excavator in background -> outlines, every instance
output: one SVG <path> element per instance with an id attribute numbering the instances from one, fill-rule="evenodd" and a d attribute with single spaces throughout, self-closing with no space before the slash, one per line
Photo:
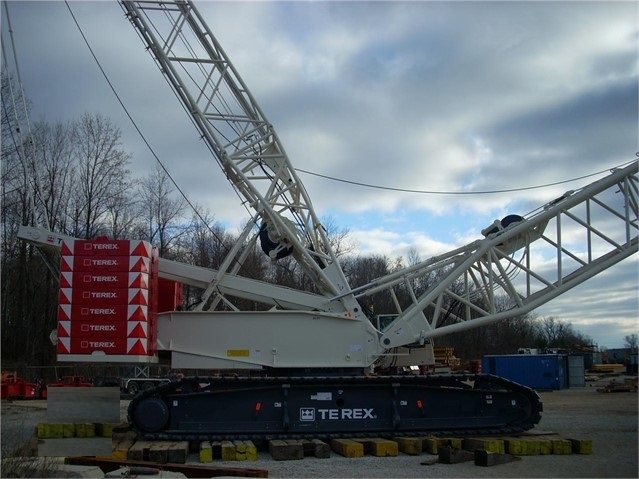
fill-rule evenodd
<path id="1" fill-rule="evenodd" d="M 223 371 L 212 377 L 186 377 L 139 393 L 129 404 L 129 422 L 143 437 L 159 439 L 286 438 L 292 437 L 397 436 L 420 433 L 511 433 L 533 428 L 541 419 L 542 404 L 535 390 L 493 375 L 385 375 L 378 372 L 405 365 L 433 364 L 433 338 L 528 313 L 635 253 L 638 245 L 638 166 L 636 161 L 579 190 L 567 192 L 527 217 L 510 215 L 487 226 L 481 239 L 352 289 L 306 191 L 274 130 L 194 4 L 187 0 L 119 1 L 126 15 L 188 113 L 219 166 L 254 215 L 217 271 L 147 255 L 159 278 L 202 288 L 202 300 L 193 310 L 159 312 L 153 321 L 136 320 L 154 340 L 152 349 L 135 349 L 136 356 L 104 352 L 105 342 L 95 342 L 96 351 L 75 354 L 67 349 L 57 359 L 73 361 L 158 361 L 158 356 L 169 355 L 172 368 Z M 241 266 L 257 245 L 274 262 L 291 256 L 313 282 L 314 291 L 302 291 L 244 277 Z M 46 248 L 78 251 L 78 240 L 27 225 L 20 230 L 20 238 Z M 369 297 L 384 294 L 396 310 L 377 317 L 366 306 Z M 263 311 L 243 310 L 237 299 L 261 303 Z M 73 326 L 73 317 L 63 319 Z"/>

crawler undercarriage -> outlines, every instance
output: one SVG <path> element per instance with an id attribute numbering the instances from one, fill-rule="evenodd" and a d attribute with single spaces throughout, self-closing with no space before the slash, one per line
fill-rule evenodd
<path id="1" fill-rule="evenodd" d="M 516 433 L 532 428 L 539 422 L 543 404 L 536 392 L 529 388 L 492 375 L 447 375 L 441 376 L 301 377 L 190 377 L 141 393 L 131 401 L 128 412 L 129 422 L 139 434 L 148 439 L 181 439 L 198 440 L 251 439 L 258 440 L 292 438 L 383 437 L 422 434 L 427 435 Z"/>

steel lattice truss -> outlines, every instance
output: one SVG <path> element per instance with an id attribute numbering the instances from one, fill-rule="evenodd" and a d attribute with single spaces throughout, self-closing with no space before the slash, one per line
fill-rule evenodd
<path id="1" fill-rule="evenodd" d="M 123 1 L 124 10 L 195 123 L 226 176 L 255 215 L 253 220 L 269 225 L 269 235 L 283 247 L 291 248 L 293 255 L 324 296 L 325 311 L 346 313 L 348 318 L 364 320 L 359 301 L 379 292 L 390 294 L 396 306 L 397 317 L 379 333 L 381 346 L 389 348 L 423 342 L 427 338 L 476 327 L 489 322 L 525 314 L 634 253 L 637 249 L 637 162 L 576 192 L 567 193 L 531 216 L 490 233 L 486 238 L 377 280 L 354 290 L 350 289 L 304 188 L 288 159 L 276 134 L 203 19 L 190 1 L 171 1 Z M 209 286 L 204 299 L 214 295 L 231 305 L 221 292 L 233 279 L 244 257 L 240 244 L 249 238 L 250 225 Z M 315 295 L 309 295 L 310 300 L 307 309 L 318 310 Z M 257 286 L 251 290 L 266 290 Z"/>
<path id="2" fill-rule="evenodd" d="M 402 309 L 397 302 L 398 318 L 383 331 L 382 344 L 392 347 L 479 326 L 486 323 L 525 314 L 635 253 L 638 248 L 638 196 L 637 161 L 576 192 L 570 192 L 545 206 L 533 216 L 452 252 L 439 256 L 361 287 L 355 292 L 358 298 L 389 290 L 394 296 L 399 287 L 409 291 L 413 303 Z M 424 278 L 428 278 L 431 284 L 424 287 Z"/>
<path id="3" fill-rule="evenodd" d="M 278 137 L 225 53 L 197 10 L 189 1 L 126 1 L 121 3 L 129 19 L 187 110 L 228 179 L 244 200 L 246 206 L 256 213 L 255 221 L 267 222 L 272 237 L 284 248 L 291 248 L 296 259 L 314 280 L 321 291 L 332 294 L 344 289 L 346 281 L 332 251 L 326 234 L 314 212 L 308 195 L 290 163 Z"/>

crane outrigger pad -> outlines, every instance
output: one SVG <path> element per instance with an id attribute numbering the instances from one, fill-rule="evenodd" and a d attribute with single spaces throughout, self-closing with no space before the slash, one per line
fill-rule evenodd
<path id="1" fill-rule="evenodd" d="M 140 393 L 129 404 L 128 419 L 133 429 L 144 438 L 156 440 L 209 440 L 242 439 L 264 440 L 292 438 L 387 437 L 422 434 L 426 435 L 515 433 L 533 428 L 541 418 L 542 404 L 538 394 L 532 389 L 497 376 L 481 375 L 464 375 L 325 377 L 190 377 Z"/>

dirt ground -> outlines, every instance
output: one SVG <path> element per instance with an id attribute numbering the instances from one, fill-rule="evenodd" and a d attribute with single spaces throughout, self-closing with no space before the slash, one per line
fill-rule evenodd
<path id="1" fill-rule="evenodd" d="M 587 387 L 540 393 L 544 406 L 541 423 L 532 431 L 556 433 L 565 438 L 590 439 L 593 445 L 593 453 L 589 455 L 572 455 L 524 456 L 518 461 L 491 467 L 479 467 L 473 463 L 421 465 L 432 456 L 425 453 L 419 456 L 400 455 L 396 457 L 379 458 L 371 456 L 360 458 L 345 458 L 333 453 L 329 459 L 306 458 L 294 461 L 275 461 L 265 452 L 260 452 L 257 461 L 243 462 L 214 462 L 215 467 L 247 467 L 267 470 L 269 477 L 383 478 L 438 477 L 556 477 L 639 478 L 638 452 L 638 396 L 636 392 L 601 393 L 596 391 L 604 382 L 590 383 Z M 6 457 L 20 446 L 33 440 L 35 425 L 46 420 L 46 401 L 1 401 L 1 437 L 2 457 Z M 127 401 L 122 401 L 122 419 L 126 418 Z M 192 455 L 189 462 L 197 463 L 197 455 Z"/>

